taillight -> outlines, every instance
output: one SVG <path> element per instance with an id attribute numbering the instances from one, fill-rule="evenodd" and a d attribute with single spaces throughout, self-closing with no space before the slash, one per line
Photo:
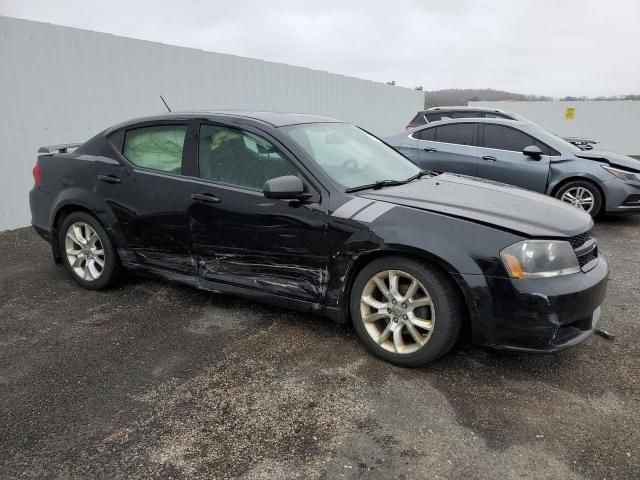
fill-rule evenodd
<path id="1" fill-rule="evenodd" d="M 412 130 L 416 127 L 413 125 L 407 125 L 405 128 L 406 131 Z"/>
<path id="2" fill-rule="evenodd" d="M 37 161 L 32 171 L 34 180 L 34 184 L 39 187 L 41 184 L 41 167 L 39 161 Z"/>

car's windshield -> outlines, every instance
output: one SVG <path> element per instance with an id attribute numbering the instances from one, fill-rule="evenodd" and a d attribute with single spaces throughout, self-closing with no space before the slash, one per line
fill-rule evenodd
<path id="1" fill-rule="evenodd" d="M 316 123 L 291 126 L 283 128 L 287 135 L 291 138 L 335 181 L 346 188 L 356 187 L 386 180 L 405 180 L 419 173 L 420 169 L 400 154 L 375 137 L 352 125 L 341 123 Z"/>

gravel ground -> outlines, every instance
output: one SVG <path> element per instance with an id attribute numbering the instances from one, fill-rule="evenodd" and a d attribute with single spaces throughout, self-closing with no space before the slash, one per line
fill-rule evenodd
<path id="1" fill-rule="evenodd" d="M 614 342 L 595 336 L 570 351 L 548 356 L 501 353 L 463 345 L 439 363 L 425 369 L 409 370 L 395 367 L 373 358 L 363 349 L 351 329 L 319 318 L 161 282 L 132 277 L 117 289 L 94 293 L 80 289 L 50 258 L 49 247 L 29 229 L 0 233 L 0 478 L 232 478 L 255 479 L 299 478 L 562 479 L 640 479 L 640 330 L 637 323 L 640 306 L 640 216 L 600 221 L 596 227 L 601 249 L 610 258 L 610 288 L 600 324 L 617 335 Z"/>

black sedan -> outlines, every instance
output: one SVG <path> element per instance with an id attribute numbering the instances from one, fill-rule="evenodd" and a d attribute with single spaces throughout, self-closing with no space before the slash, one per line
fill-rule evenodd
<path id="1" fill-rule="evenodd" d="M 328 118 L 308 115 L 255 112 L 212 112 L 208 113 L 177 113 L 128 121 L 105 130 L 82 145 L 68 144 L 42 148 L 33 172 L 35 185 L 30 194 L 33 227 L 52 245 L 53 257 L 84 288 L 101 289 L 113 284 L 123 269 L 156 275 L 207 290 L 223 292 L 324 315 L 342 322 L 352 322 L 361 340 L 377 356 L 403 366 L 421 366 L 449 352 L 465 328 L 476 344 L 523 351 L 550 352 L 577 344 L 593 333 L 605 294 L 608 268 L 591 232 L 592 220 L 587 214 L 551 198 L 517 188 L 453 174 L 436 174 L 423 171 L 377 138 L 352 125 Z"/>

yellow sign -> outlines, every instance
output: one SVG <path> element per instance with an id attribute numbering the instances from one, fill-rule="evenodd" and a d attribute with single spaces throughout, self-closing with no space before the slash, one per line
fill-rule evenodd
<path id="1" fill-rule="evenodd" d="M 565 119 L 569 120 L 573 120 L 575 117 L 575 107 L 567 107 L 565 113 Z"/>

